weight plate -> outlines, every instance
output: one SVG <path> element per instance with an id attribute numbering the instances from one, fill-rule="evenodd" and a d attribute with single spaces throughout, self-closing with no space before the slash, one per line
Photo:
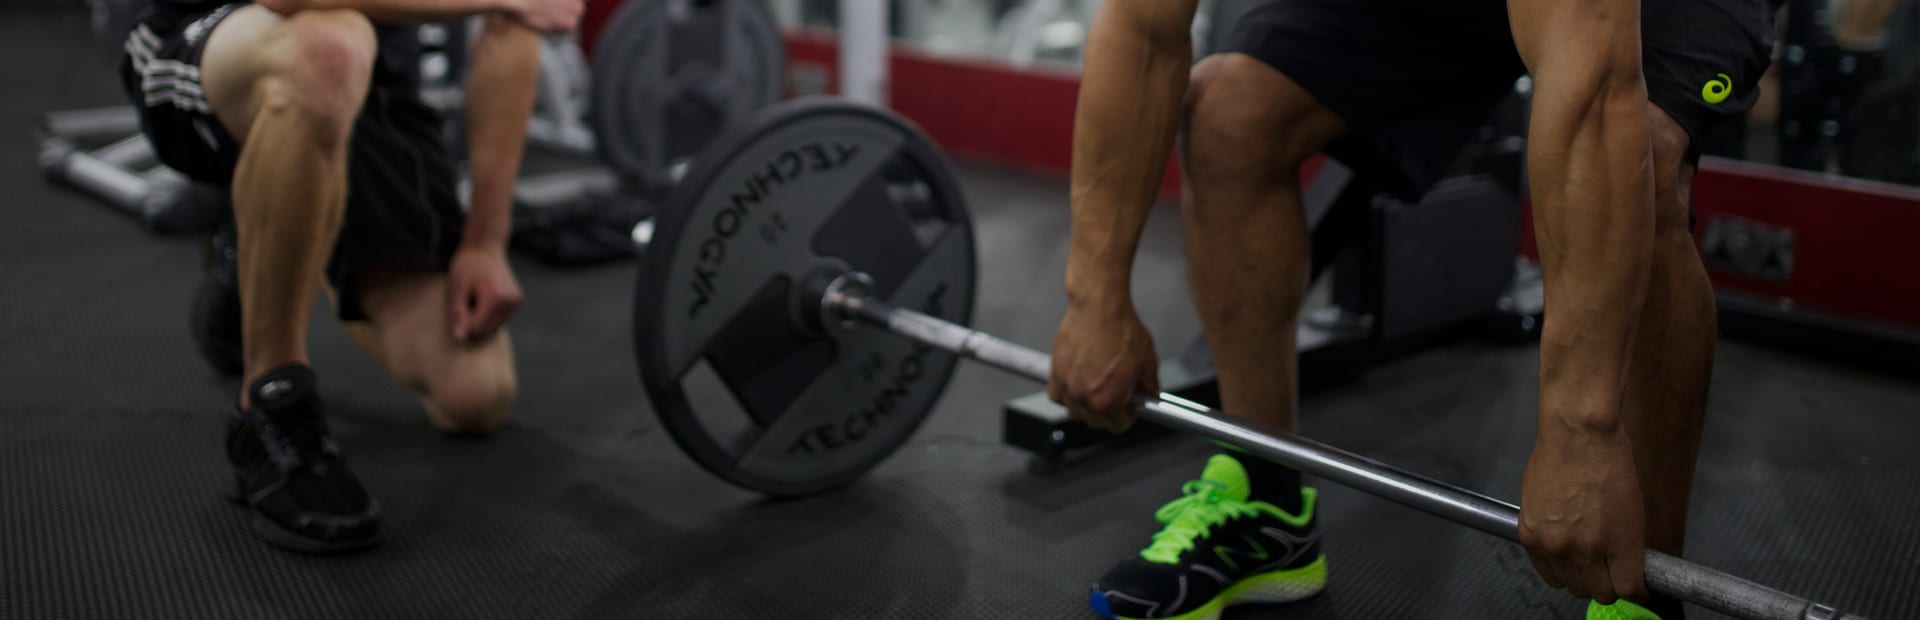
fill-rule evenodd
<path id="1" fill-rule="evenodd" d="M 625 2 L 608 23 L 591 62 L 591 99 L 588 112 L 598 154 L 637 189 L 665 188 L 671 181 L 671 169 L 690 158 L 727 127 L 781 97 L 785 44 L 768 8 L 761 0 L 636 0 Z"/>
<path id="2" fill-rule="evenodd" d="M 933 407 L 959 359 L 878 328 L 823 328 L 817 287 L 834 274 L 854 270 L 871 276 L 870 295 L 964 325 L 970 317 L 976 280 L 971 222 L 948 162 L 916 128 L 883 110 L 828 100 L 804 100 L 771 106 L 700 154 L 659 213 L 636 288 L 635 337 L 641 377 L 665 429 L 696 462 L 729 482 L 771 495 L 792 496 L 818 492 L 848 483 L 900 448 Z"/>

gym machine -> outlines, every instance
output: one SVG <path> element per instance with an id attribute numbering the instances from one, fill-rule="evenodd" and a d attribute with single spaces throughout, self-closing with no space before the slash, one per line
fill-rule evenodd
<path id="1" fill-rule="evenodd" d="M 227 199 L 223 189 L 198 183 L 159 163 L 152 146 L 141 131 L 137 115 L 130 105 L 52 112 L 41 115 L 39 165 L 50 180 L 73 187 L 135 218 L 149 229 L 164 234 L 187 234 L 213 229 L 227 213 Z M 124 41 L 144 0 L 92 0 L 94 36 L 108 58 L 117 64 Z"/>

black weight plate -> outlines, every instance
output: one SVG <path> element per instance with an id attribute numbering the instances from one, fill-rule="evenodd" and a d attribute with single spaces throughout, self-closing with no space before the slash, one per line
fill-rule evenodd
<path id="1" fill-rule="evenodd" d="M 697 463 L 733 484 L 772 495 L 805 495 L 849 483 L 898 449 L 919 425 L 944 389 L 959 359 L 875 327 L 825 330 L 819 326 L 819 296 L 802 293 L 820 274 L 853 270 L 872 276 L 871 295 L 964 325 L 970 318 L 975 281 L 972 229 L 962 196 L 947 161 L 918 129 L 882 110 L 828 100 L 805 100 L 770 107 L 699 155 L 663 205 L 636 287 L 635 336 L 641 377 L 665 429 Z"/>
<path id="2" fill-rule="evenodd" d="M 665 188 L 671 181 L 671 168 L 689 159 L 727 127 L 780 98 L 784 73 L 784 42 L 768 8 L 762 0 L 632 0 L 624 3 L 609 20 L 591 62 L 589 116 L 597 150 L 603 160 L 640 189 Z"/>

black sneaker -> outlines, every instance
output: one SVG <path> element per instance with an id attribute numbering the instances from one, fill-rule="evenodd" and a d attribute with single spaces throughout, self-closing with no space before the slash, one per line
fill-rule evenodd
<path id="1" fill-rule="evenodd" d="M 304 366 L 290 365 L 271 371 L 248 386 L 252 406 L 231 422 L 227 437 L 227 454 L 235 469 L 239 501 L 253 508 L 252 528 L 270 544 L 296 551 L 321 554 L 366 548 L 379 541 L 379 508 L 347 467 L 325 425 L 312 371 Z"/>
<path id="2" fill-rule="evenodd" d="M 1325 588 L 1327 571 L 1313 519 L 1316 489 L 1303 487 L 1300 514 L 1290 514 L 1270 503 L 1248 500 L 1249 479 L 1243 466 L 1232 457 L 1223 454 L 1211 457 L 1200 480 L 1189 481 L 1183 488 L 1183 497 L 1163 506 L 1154 516 L 1164 526 L 1147 549 L 1110 570 L 1093 588 L 1089 605 L 1105 618 L 1132 620 L 1150 619 L 1213 620 L 1228 606 L 1247 603 L 1285 603 L 1309 598 Z"/>
<path id="3" fill-rule="evenodd" d="M 190 334 L 203 359 L 217 372 L 228 377 L 240 375 L 243 369 L 241 315 L 237 270 L 237 248 L 234 224 L 230 217 L 213 236 L 208 237 L 203 253 L 203 274 L 194 294 L 189 320 Z"/>

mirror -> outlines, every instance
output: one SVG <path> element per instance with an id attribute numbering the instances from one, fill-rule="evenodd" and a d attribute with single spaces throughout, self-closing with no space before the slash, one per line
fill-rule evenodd
<path id="1" fill-rule="evenodd" d="M 1743 132 L 1720 132 L 1709 141 L 1710 153 L 1796 168 L 1909 185 L 1920 185 L 1920 3 L 1915 0 L 1789 0 L 1779 15 L 1775 62 L 1762 84 L 1762 99 L 1747 116 Z"/>

